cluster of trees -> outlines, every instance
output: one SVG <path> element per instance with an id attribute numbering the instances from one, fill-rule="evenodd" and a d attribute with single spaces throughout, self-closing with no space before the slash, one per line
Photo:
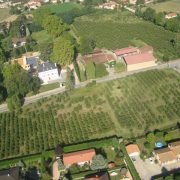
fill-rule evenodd
<path id="1" fill-rule="evenodd" d="M 140 7 L 138 7 L 135 14 L 140 17 L 141 17 L 145 20 L 150 21 L 156 24 L 157 25 L 161 26 L 168 30 L 175 32 L 179 32 L 180 30 L 180 19 L 179 17 L 170 19 L 169 20 L 165 19 L 165 13 L 163 12 L 155 13 L 157 12 L 153 9 L 149 7 L 143 12 L 142 12 Z"/>
<path id="2" fill-rule="evenodd" d="M 53 42 L 39 45 L 39 49 L 42 55 L 41 56 L 42 60 L 44 57 L 46 60 L 50 60 L 64 66 L 71 64 L 74 59 L 75 51 L 75 44 L 74 40 L 70 35 L 68 32 L 69 28 L 69 26 L 60 19 L 57 15 L 53 15 L 49 9 L 47 8 L 41 8 L 33 12 L 33 19 L 34 23 L 38 26 L 41 26 L 47 33 L 53 37 Z"/>

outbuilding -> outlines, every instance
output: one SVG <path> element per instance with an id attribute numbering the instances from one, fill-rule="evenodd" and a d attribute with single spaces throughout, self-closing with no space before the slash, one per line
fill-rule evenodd
<path id="1" fill-rule="evenodd" d="M 140 151 L 138 145 L 136 144 L 130 144 L 126 146 L 126 150 L 128 154 L 131 158 L 134 158 L 140 155 Z"/>

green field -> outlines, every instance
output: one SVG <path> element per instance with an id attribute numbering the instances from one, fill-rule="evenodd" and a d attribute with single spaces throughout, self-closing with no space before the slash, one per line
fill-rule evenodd
<path id="1" fill-rule="evenodd" d="M 74 3 L 64 3 L 62 4 L 51 4 L 43 6 L 44 7 L 48 7 L 51 11 L 52 13 L 56 13 L 56 14 L 60 13 L 64 13 L 65 12 L 70 11 L 75 8 L 79 8 L 79 10 L 82 6 L 80 4 Z"/>
<path id="2" fill-rule="evenodd" d="M 154 4 L 150 4 L 146 6 L 153 8 L 154 9 L 158 12 L 165 12 L 163 11 L 168 12 L 175 12 L 180 13 L 180 1 L 178 0 L 170 0 L 165 2 Z"/>
<path id="3" fill-rule="evenodd" d="M 180 103 L 180 76 L 176 71 L 169 69 L 162 70 L 154 70 L 141 73 L 121 79 L 112 81 L 105 83 L 74 90 L 74 91 L 49 97 L 27 106 L 24 106 L 21 113 L 4 113 L 0 114 L 0 126 L 1 130 L 0 135 L 0 158 L 4 158 L 40 152 L 53 148 L 59 143 L 65 144 L 67 145 L 105 137 L 109 137 L 113 135 L 123 136 L 124 138 L 139 136 L 150 130 L 161 128 L 176 124 L 180 119 L 180 113 L 179 109 Z"/>
<path id="4" fill-rule="evenodd" d="M 10 17 L 9 10 L 8 8 L 4 9 L 0 9 L 0 22 L 4 20 L 9 17 Z"/>
<path id="5" fill-rule="evenodd" d="M 80 17 L 82 18 L 77 18 L 72 27 L 73 30 L 77 36 L 87 36 L 92 38 L 95 42 L 97 47 L 103 48 L 113 49 L 125 47 L 129 46 L 130 44 L 134 44 L 133 40 L 138 39 L 154 47 L 155 52 L 159 55 L 158 58 L 166 57 L 170 59 L 174 59 L 180 56 L 180 50 L 174 48 L 171 42 L 171 40 L 175 37 L 175 33 L 166 30 L 162 27 L 157 26 L 149 22 L 144 21 L 139 19 L 131 14 L 127 14 L 127 12 L 113 12 L 109 13 L 105 12 L 104 13 L 96 13 L 92 15 L 86 16 Z"/>

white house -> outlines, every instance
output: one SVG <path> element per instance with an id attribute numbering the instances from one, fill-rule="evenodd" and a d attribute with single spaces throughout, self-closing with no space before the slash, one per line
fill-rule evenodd
<path id="1" fill-rule="evenodd" d="M 56 63 L 52 63 L 48 61 L 46 62 L 45 62 L 41 64 L 39 64 L 37 69 L 38 73 L 38 76 L 43 84 L 48 84 L 48 82 L 60 79 L 59 71 L 57 66 Z"/>

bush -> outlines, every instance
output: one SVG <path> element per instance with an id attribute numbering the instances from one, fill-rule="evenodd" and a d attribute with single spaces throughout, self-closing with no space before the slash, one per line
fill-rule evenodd
<path id="1" fill-rule="evenodd" d="M 86 72 L 82 70 L 80 70 L 80 76 L 81 82 L 82 82 L 88 79 L 86 77 Z"/>
<path id="2" fill-rule="evenodd" d="M 95 73 L 96 78 L 98 78 L 108 75 L 108 73 L 104 64 L 98 64 L 94 67 L 96 68 L 96 73 L 95 71 L 96 75 Z"/>

